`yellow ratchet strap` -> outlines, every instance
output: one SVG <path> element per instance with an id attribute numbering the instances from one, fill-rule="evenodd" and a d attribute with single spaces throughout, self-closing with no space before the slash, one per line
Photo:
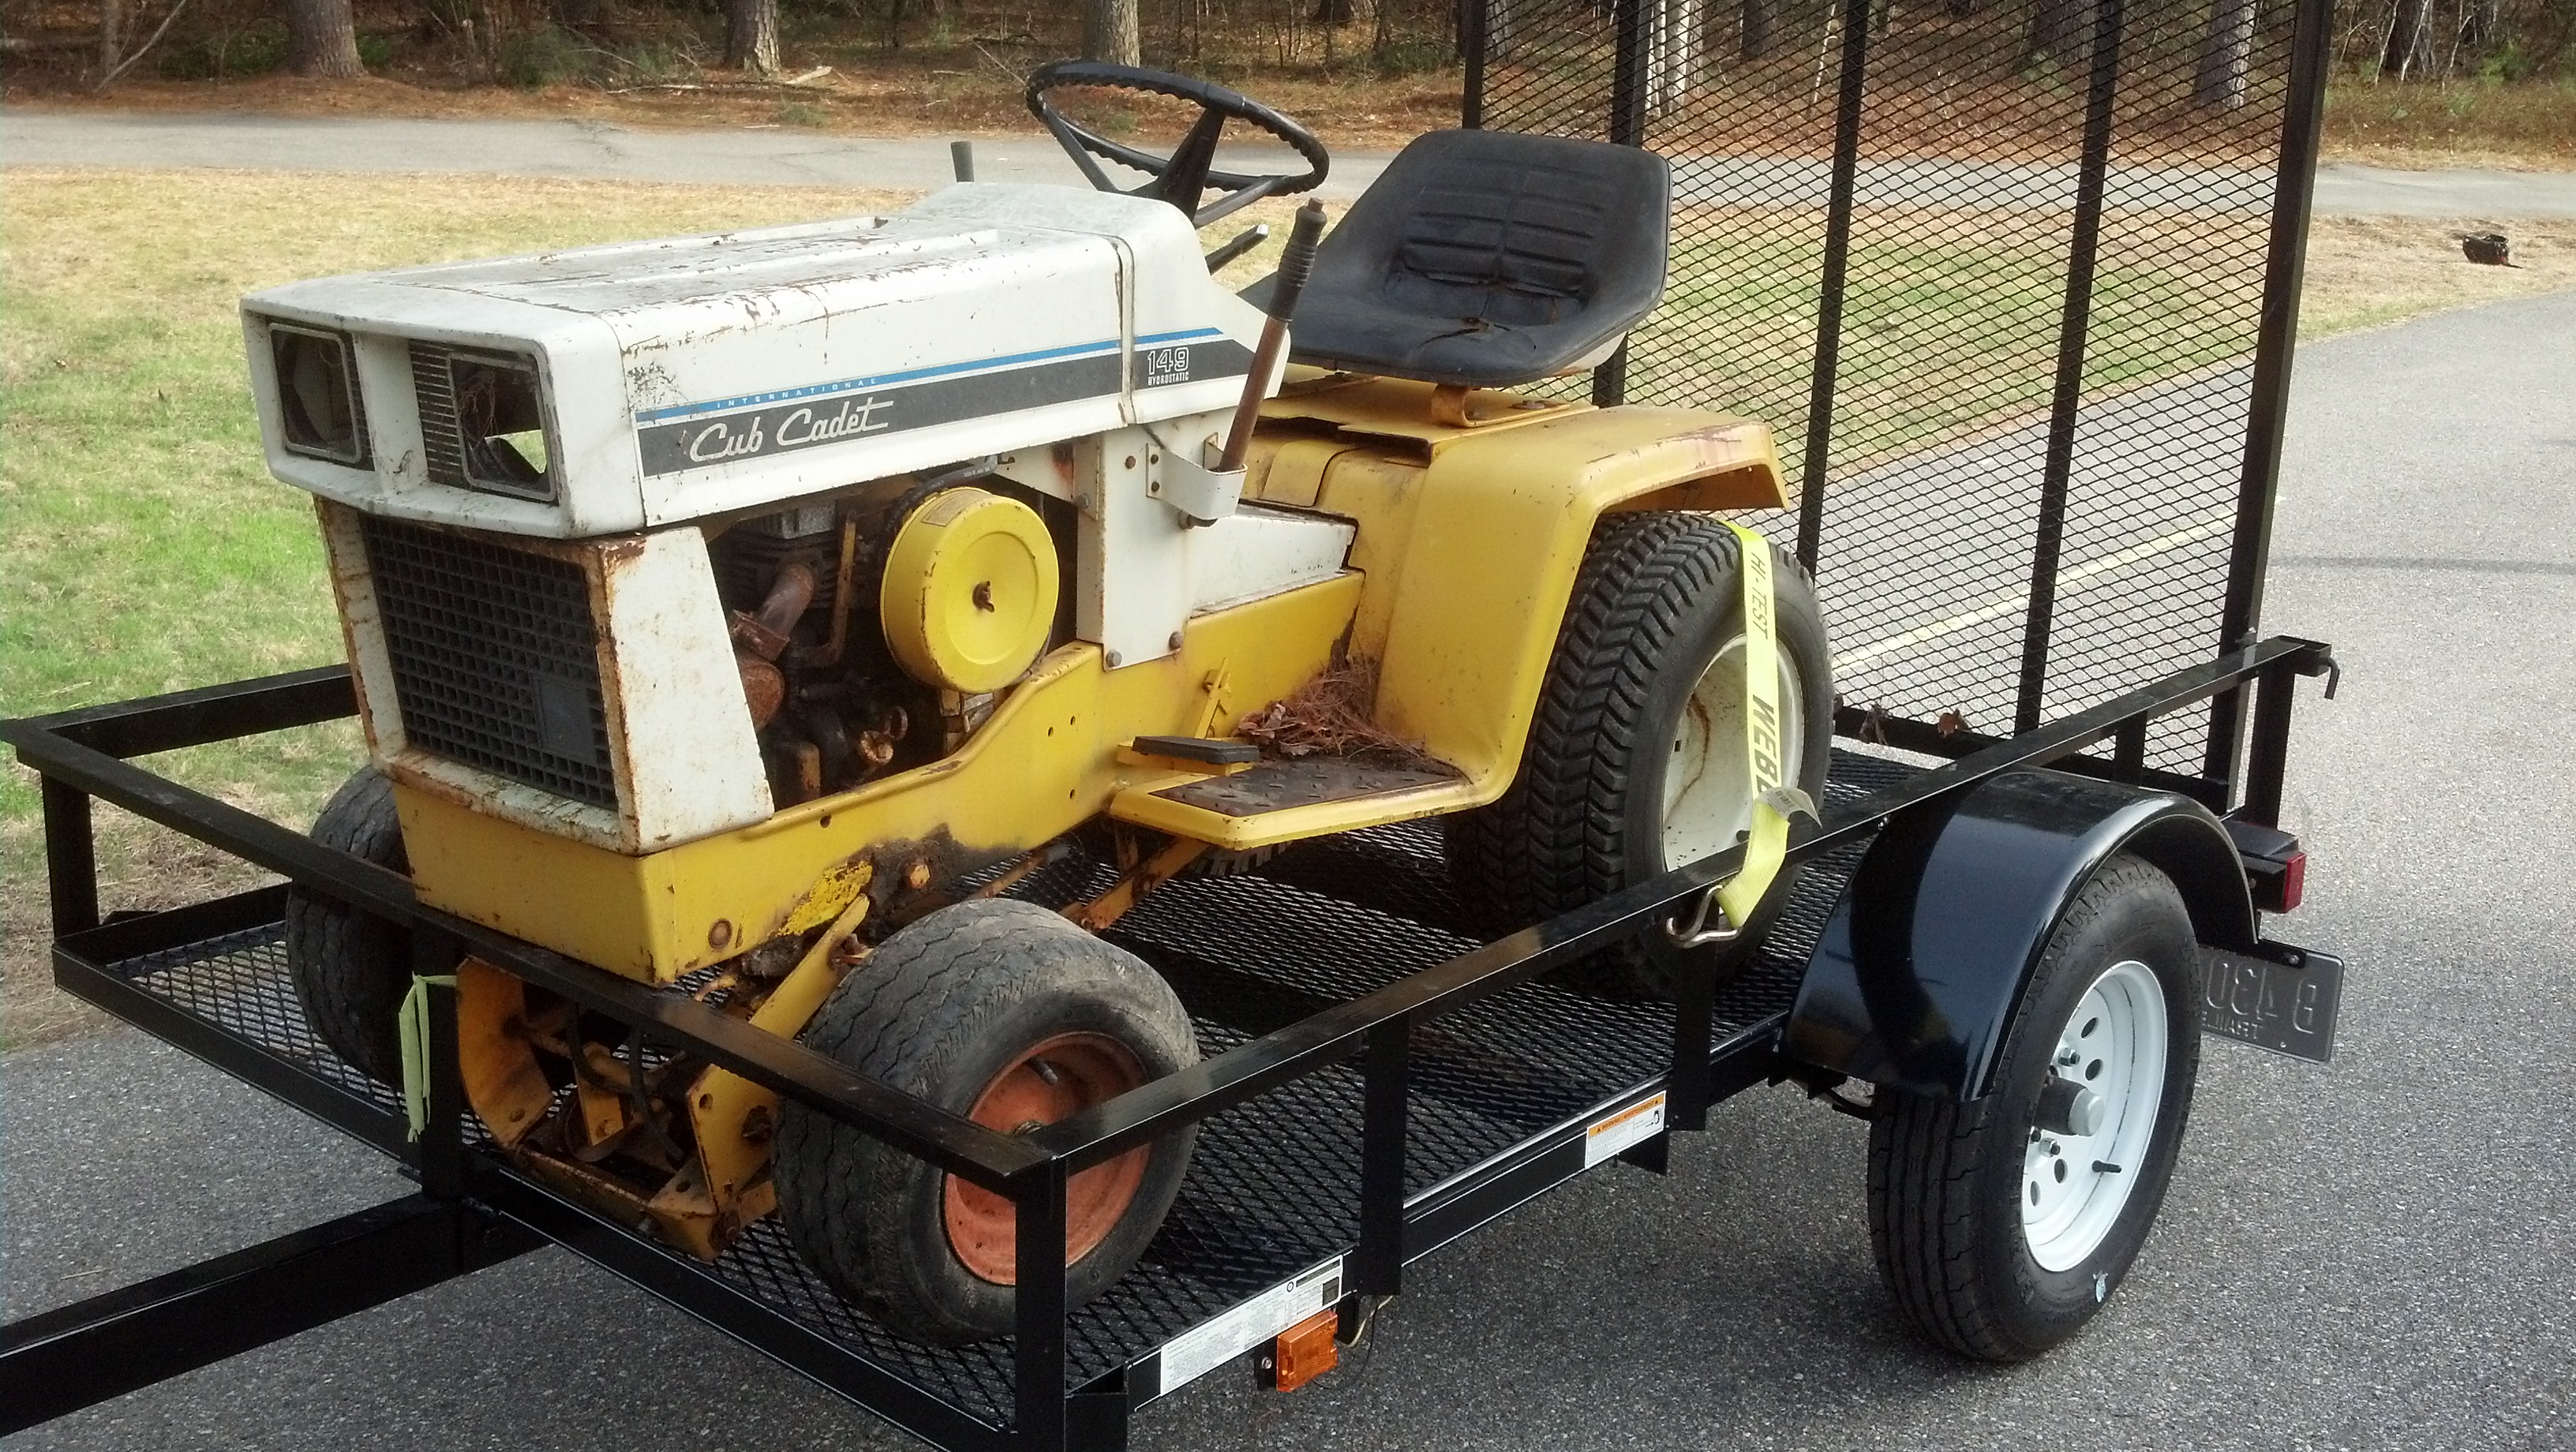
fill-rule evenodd
<path id="1" fill-rule="evenodd" d="M 425 1129 L 428 1117 L 431 1078 L 428 986 L 435 984 L 454 990 L 458 980 L 453 974 L 430 977 L 416 976 L 398 1011 L 397 1025 L 402 1064 L 402 1087 L 410 1140 L 418 1141 Z"/>
<path id="2" fill-rule="evenodd" d="M 1688 923 L 1667 928 L 1676 943 L 1690 948 L 1730 940 L 1747 924 L 1776 881 L 1785 861 L 1789 822 L 1783 808 L 1805 808 L 1802 795 L 1782 789 L 1779 674 L 1772 551 L 1764 536 L 1738 523 L 1724 521 L 1738 535 L 1745 625 L 1746 762 L 1751 788 L 1751 820 L 1743 864 L 1736 875 L 1704 897 Z M 1712 901 L 1723 920 L 1715 929 L 1706 926 Z"/>

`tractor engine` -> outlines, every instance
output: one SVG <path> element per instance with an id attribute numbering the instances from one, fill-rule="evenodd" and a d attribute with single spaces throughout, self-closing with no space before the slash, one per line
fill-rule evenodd
<path id="1" fill-rule="evenodd" d="M 935 760 L 962 744 L 993 707 L 999 674 L 1069 637 L 1070 619 L 1052 582 L 1070 571 L 1060 558 L 1070 519 L 1049 530 L 1041 513 L 1069 514 L 1053 501 L 984 475 L 970 465 L 926 480 L 896 480 L 828 502 L 745 519 L 710 533 L 708 548 L 743 691 L 774 801 L 781 808 L 855 788 L 881 776 Z M 973 536 L 947 548 L 983 556 L 968 563 L 1016 577 L 970 581 L 965 599 L 995 643 L 993 665 L 979 678 L 969 660 L 901 659 L 886 622 L 926 610 L 919 560 L 889 577 L 889 557 L 909 526 L 933 531 L 945 515 L 973 517 Z"/>

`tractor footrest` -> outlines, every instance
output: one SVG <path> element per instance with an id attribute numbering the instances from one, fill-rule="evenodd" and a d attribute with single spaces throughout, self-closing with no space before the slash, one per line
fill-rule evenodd
<path id="1" fill-rule="evenodd" d="M 1119 793 L 1110 808 L 1116 819 L 1210 843 L 1222 849 L 1244 849 L 1428 816 L 1471 805 L 1474 787 L 1462 774 L 1441 764 L 1385 765 L 1352 758 L 1319 756 L 1287 760 L 1272 759 L 1232 772 L 1144 782 Z"/>
<path id="2" fill-rule="evenodd" d="M 1155 796 L 1233 817 L 1247 817 L 1290 808 L 1356 800 L 1448 784 L 1457 780 L 1455 772 L 1375 765 L 1348 758 L 1314 757 L 1266 762 L 1233 776 L 1207 778 L 1159 790 Z"/>

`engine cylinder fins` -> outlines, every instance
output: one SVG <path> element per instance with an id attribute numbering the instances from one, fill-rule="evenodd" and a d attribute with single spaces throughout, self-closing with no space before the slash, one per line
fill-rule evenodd
<path id="1" fill-rule="evenodd" d="M 1038 513 L 1018 501 L 977 488 L 961 487 L 941 491 L 915 507 L 902 521 L 888 551 L 880 589 L 881 618 L 888 647 L 905 672 L 931 686 L 969 694 L 995 691 L 1021 677 L 1047 647 L 1056 613 L 1060 580 L 1055 545 Z"/>

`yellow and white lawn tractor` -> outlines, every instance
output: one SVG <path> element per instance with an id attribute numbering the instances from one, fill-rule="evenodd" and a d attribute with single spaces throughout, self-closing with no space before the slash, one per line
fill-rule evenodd
<path id="1" fill-rule="evenodd" d="M 1430 133 L 1406 148 L 1316 247 L 1312 206 L 1276 277 L 1239 298 L 1212 280 L 1195 228 L 1324 178 L 1325 150 L 1295 122 L 1218 85 L 1078 62 L 1040 72 L 1030 102 L 1100 189 L 959 183 L 898 214 L 303 282 L 246 298 L 242 316 L 271 469 L 317 499 L 373 760 L 324 809 L 316 835 L 411 876 L 427 904 L 804 1041 L 867 1077 L 1008 1133 L 1059 1120 L 1194 1062 L 1192 1021 L 1157 972 L 1099 934 L 1179 875 L 1240 870 L 1289 843 L 1437 814 L 1461 900 L 1494 932 L 1539 920 L 1783 827 L 1782 812 L 1822 785 L 1832 702 L 1822 622 L 1801 572 L 1724 517 L 1784 504 L 1770 430 L 1718 412 L 1586 405 L 1510 391 L 1597 364 L 1660 299 L 1670 177 L 1645 150 L 1483 130 Z M 524 1169 L 708 1258 L 771 1213 L 820 1275 L 907 1337 L 954 1343 L 1008 1332 L 1016 1255 L 1011 1204 L 689 1055 L 657 1055 L 474 958 L 457 965 L 461 1076 L 482 1124 Z M 292 972 L 312 1026 L 351 1065 L 390 1082 L 404 1070 L 395 1024 L 415 965 L 395 929 L 299 891 L 287 923 Z M 1068 1189 L 1069 1296 L 1097 1294 L 1145 1251 L 1188 1170 L 1185 1132 L 1079 1174 Z M 1056 103 L 1072 87 L 1126 87 L 1196 104 L 1200 118 L 1169 156 L 1147 155 L 1076 126 Z M 1656 992 L 1681 948 L 1654 943 L 1582 966 L 1587 991 Z M 1249 123 L 1307 159 L 1298 177 L 1217 170 L 1227 122 Z M 1113 190 L 1101 159 L 1150 173 L 1136 193 Z M 1074 901 L 1039 905 L 1032 884 L 1078 880 Z"/>

